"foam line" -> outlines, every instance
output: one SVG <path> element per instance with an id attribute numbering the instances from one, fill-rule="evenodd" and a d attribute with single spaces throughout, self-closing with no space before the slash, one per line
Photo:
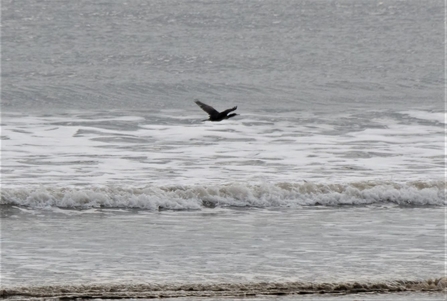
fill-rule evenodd
<path id="1" fill-rule="evenodd" d="M 234 183 L 207 185 L 177 186 L 160 186 L 150 185 L 142 187 L 116 186 L 89 187 L 85 188 L 43 186 L 33 187 L 3 188 L 0 204 L 24 206 L 34 208 L 46 208 L 51 207 L 84 209 L 97 207 L 110 208 L 133 208 L 153 210 L 165 209 L 178 210 L 198 210 L 205 207 L 226 207 L 230 206 L 267 208 L 271 207 L 296 208 L 302 206 L 323 206 L 370 205 L 387 203 L 403 206 L 445 206 L 445 182 L 441 181 L 400 183 L 388 182 L 363 182 L 340 184 L 308 183 L 263 183 L 259 184 L 241 183 Z"/>

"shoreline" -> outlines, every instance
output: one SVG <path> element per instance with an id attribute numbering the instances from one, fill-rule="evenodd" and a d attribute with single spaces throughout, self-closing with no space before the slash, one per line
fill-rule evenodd
<path id="1" fill-rule="evenodd" d="M 4 299 L 13 298 L 42 298 L 75 299 L 82 298 L 113 299 L 148 298 L 173 298 L 196 297 L 206 298 L 215 297 L 246 297 L 300 295 L 328 295 L 335 296 L 359 294 L 389 294 L 402 292 L 423 293 L 429 292 L 436 293 L 446 293 L 447 277 L 416 281 L 399 280 L 395 281 L 371 282 L 344 282 L 336 283 L 292 282 L 279 283 L 275 282 L 228 283 L 176 284 L 98 284 L 76 285 L 54 285 L 7 288 L 2 288 L 0 292 L 0 298 Z"/>

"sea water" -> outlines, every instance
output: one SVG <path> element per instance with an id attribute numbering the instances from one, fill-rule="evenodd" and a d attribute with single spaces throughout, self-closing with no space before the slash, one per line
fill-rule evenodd
<path id="1" fill-rule="evenodd" d="M 407 298 L 442 299 L 445 288 L 445 195 L 444 24 L 444 1 L 200 1 L 58 2 L 33 0 L 25 2 L 7 1 L 2 2 L 1 229 L 1 283 L 4 296 L 165 297 L 266 298 L 270 295 L 288 294 L 283 300 L 293 300 L 297 293 L 361 293 L 351 298 L 403 300 Z M 220 110 L 238 106 L 236 117 L 217 123 L 203 121 L 207 114 L 193 103 L 196 98 Z M 351 300 L 349 296 L 312 296 L 306 299 Z"/>

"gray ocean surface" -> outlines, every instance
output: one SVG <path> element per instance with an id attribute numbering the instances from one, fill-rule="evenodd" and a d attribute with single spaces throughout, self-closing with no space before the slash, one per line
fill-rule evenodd
<path id="1" fill-rule="evenodd" d="M 61 297 L 70 298 L 179 298 L 190 301 L 201 296 L 220 301 L 248 296 L 254 300 L 358 300 L 444 300 L 447 283 L 445 264 L 445 126 L 444 1 L 352 0 L 312 1 L 285 0 L 243 1 L 94 1 L 4 0 L 1 5 L 1 298 Z M 237 106 L 238 116 L 218 123 L 201 121 L 207 116 L 193 101 L 197 99 L 220 110 Z"/>

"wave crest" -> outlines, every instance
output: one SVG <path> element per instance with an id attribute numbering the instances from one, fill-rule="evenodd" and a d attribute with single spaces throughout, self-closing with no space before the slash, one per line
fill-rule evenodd
<path id="1" fill-rule="evenodd" d="M 155 210 L 163 209 L 180 210 L 196 210 L 206 207 L 227 207 L 231 206 L 242 207 L 259 207 L 263 208 L 274 207 L 327 206 L 365 205 L 389 203 L 401 206 L 442 206 L 446 205 L 445 196 L 445 190 L 446 186 L 444 181 L 435 181 L 431 182 L 414 182 L 402 184 L 390 182 L 364 182 L 341 184 L 297 183 L 255 184 L 233 183 L 217 185 L 173 186 L 120 187 L 114 186 L 80 188 L 68 187 L 51 187 L 43 186 L 35 187 L 3 188 L 0 204 L 24 206 L 34 208 L 56 207 L 63 208 L 93 208 L 97 207 L 112 208 L 131 208 Z"/>

